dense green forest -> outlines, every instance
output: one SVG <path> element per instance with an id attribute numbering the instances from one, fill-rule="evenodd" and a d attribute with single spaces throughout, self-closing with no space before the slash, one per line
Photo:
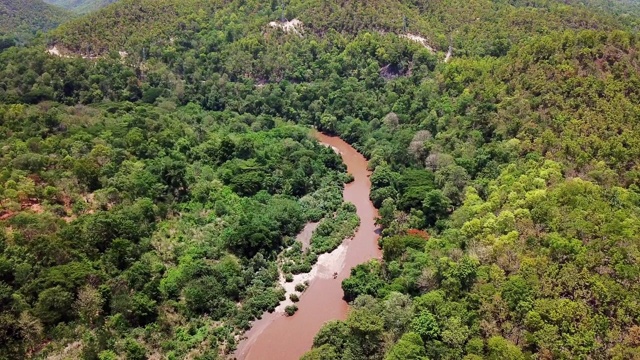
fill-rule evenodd
<path id="1" fill-rule="evenodd" d="M 82 357 L 95 357 L 105 346 L 131 358 L 145 357 L 146 349 L 136 338 L 141 337 L 145 346 L 160 346 L 169 357 L 181 358 L 190 351 L 217 352 L 216 346 L 208 348 L 190 337 L 197 334 L 201 340 L 231 347 L 234 330 L 246 328 L 250 319 L 275 306 L 283 295 L 274 288 L 279 274 L 274 261 L 277 251 L 288 244 L 306 221 L 332 217 L 340 205 L 340 187 L 344 180 L 342 164 L 335 153 L 310 141 L 306 130 L 267 115 L 258 117 L 222 112 L 206 112 L 195 104 L 179 110 L 169 104 L 156 107 L 125 102 L 92 108 L 43 102 L 36 106 L 6 105 L 0 108 L 3 134 L 10 134 L 2 144 L 2 218 L 5 224 L 1 263 L 3 357 L 39 351 L 46 336 L 69 340 L 82 333 Z M 81 353 L 66 354 L 74 358 Z"/>
<path id="2" fill-rule="evenodd" d="M 71 14 L 58 7 L 49 5 L 41 0 L 3 0 L 0 4 L 0 50 L 16 44 L 23 44 L 31 40 L 36 32 L 49 30 L 54 28 L 65 21 L 71 19 Z"/>
<path id="3" fill-rule="evenodd" d="M 306 272 L 319 254 L 333 248 L 358 225 L 350 205 L 341 203 L 341 188 L 348 178 L 339 157 L 309 137 L 309 126 L 340 136 L 370 159 L 373 204 L 379 208 L 383 259 L 358 266 L 341 285 L 352 309 L 347 320 L 328 323 L 318 334 L 306 359 L 632 359 L 640 357 L 640 41 L 635 31 L 639 13 L 634 2 L 574 1 L 355 1 L 293 0 L 288 2 L 228 1 L 122 0 L 95 13 L 72 20 L 26 47 L 11 47 L 0 52 L 0 239 L 0 358 L 43 358 L 50 356 L 93 359 L 222 358 L 236 346 L 236 336 L 264 311 L 275 307 L 284 294 L 277 286 L 278 274 Z M 310 220 L 323 222 L 323 231 L 306 254 L 291 239 Z M 66 56 L 48 55 L 47 48 L 56 45 Z M 292 29 L 282 19 L 302 21 Z"/>

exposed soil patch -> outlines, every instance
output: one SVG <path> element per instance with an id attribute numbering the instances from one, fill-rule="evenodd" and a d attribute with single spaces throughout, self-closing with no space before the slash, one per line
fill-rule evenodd
<path id="1" fill-rule="evenodd" d="M 299 19 L 294 19 L 290 21 L 271 21 L 268 25 L 273 28 L 278 28 L 282 30 L 286 33 L 294 33 L 301 36 L 304 30 L 304 25 Z"/>
<path id="2" fill-rule="evenodd" d="M 422 45 L 426 48 L 433 53 L 435 53 L 435 49 L 430 45 L 427 39 L 421 36 L 413 34 L 400 34 L 399 36 L 418 43 Z"/>

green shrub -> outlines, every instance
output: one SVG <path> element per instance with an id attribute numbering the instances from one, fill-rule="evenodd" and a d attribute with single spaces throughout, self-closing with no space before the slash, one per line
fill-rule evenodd
<path id="1" fill-rule="evenodd" d="M 288 282 L 292 282 L 293 280 L 293 275 L 291 273 L 287 273 L 285 276 L 285 281 Z"/>
<path id="2" fill-rule="evenodd" d="M 354 181 L 355 180 L 353 175 L 351 173 L 347 173 L 344 177 L 345 183 L 348 184 Z"/>
<path id="3" fill-rule="evenodd" d="M 100 352 L 98 355 L 99 360 L 114 360 L 118 359 L 118 357 L 116 353 L 111 350 L 107 350 Z"/>
<path id="4" fill-rule="evenodd" d="M 289 297 L 290 300 L 294 302 L 298 302 L 299 300 L 299 298 L 297 294 L 291 294 Z"/>
<path id="5" fill-rule="evenodd" d="M 302 291 L 306 290 L 306 286 L 304 284 L 300 283 L 295 286 L 295 290 L 299 292 L 304 292 Z"/>
<path id="6" fill-rule="evenodd" d="M 290 305 L 285 308 L 285 312 L 287 316 L 291 316 L 295 314 L 298 309 L 299 308 L 295 305 Z"/>

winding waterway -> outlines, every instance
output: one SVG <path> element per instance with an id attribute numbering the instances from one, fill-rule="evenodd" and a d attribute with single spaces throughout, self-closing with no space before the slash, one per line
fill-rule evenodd
<path id="1" fill-rule="evenodd" d="M 369 200 L 369 196 L 371 184 L 369 178 L 370 173 L 367 169 L 367 160 L 351 146 L 339 138 L 316 132 L 314 136 L 323 144 L 331 147 L 339 153 L 347 167 L 347 171 L 354 176 L 354 181 L 346 185 L 343 194 L 344 200 L 355 204 L 361 225 L 352 239 L 346 241 L 330 254 L 322 255 L 319 260 L 309 287 L 303 294 L 298 305 L 299 309 L 293 317 L 287 317 L 281 312 L 266 313 L 261 319 L 254 322 L 251 330 L 245 334 L 246 339 L 241 342 L 234 356 L 241 360 L 291 360 L 298 359 L 311 348 L 314 337 L 324 323 L 330 320 L 347 318 L 348 305 L 343 299 L 342 280 L 349 276 L 351 268 L 373 258 L 381 258 L 381 253 L 377 245 L 378 236 L 375 221 L 377 211 Z"/>

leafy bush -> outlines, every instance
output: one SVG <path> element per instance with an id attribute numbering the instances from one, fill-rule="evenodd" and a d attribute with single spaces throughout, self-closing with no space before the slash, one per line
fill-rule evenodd
<path id="1" fill-rule="evenodd" d="M 285 312 L 287 316 L 292 316 L 297 312 L 298 308 L 296 305 L 290 305 L 285 308 Z"/>

